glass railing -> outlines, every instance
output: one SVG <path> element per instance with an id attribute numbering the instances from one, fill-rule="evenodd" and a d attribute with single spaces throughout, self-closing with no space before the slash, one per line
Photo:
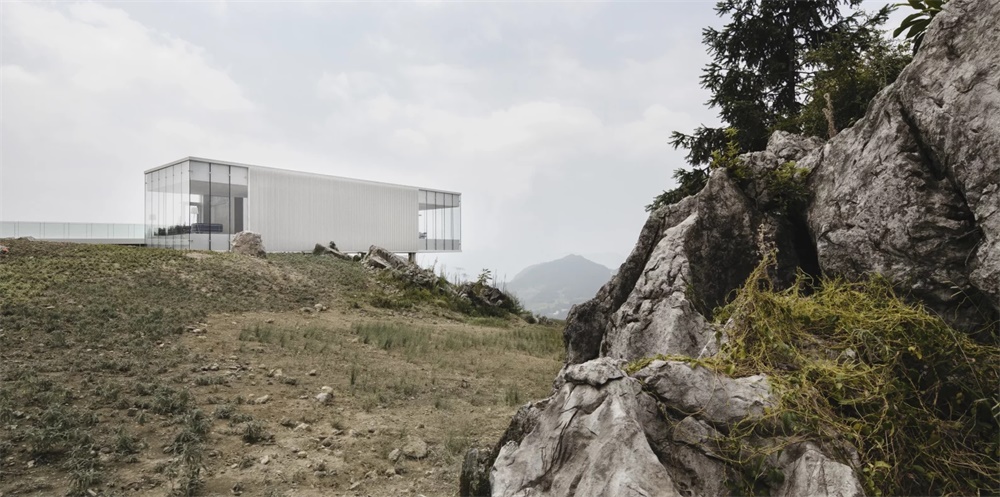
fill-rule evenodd
<path id="1" fill-rule="evenodd" d="M 51 239 L 57 240 L 90 239 L 118 239 L 141 240 L 145 237 L 144 224 L 106 223 L 82 223 L 38 222 L 0 221 L 0 238 L 10 238 L 31 237 L 42 240 Z"/>

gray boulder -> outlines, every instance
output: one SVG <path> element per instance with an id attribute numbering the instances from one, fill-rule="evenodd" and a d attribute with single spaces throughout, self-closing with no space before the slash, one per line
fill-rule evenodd
<path id="1" fill-rule="evenodd" d="M 468 451 L 464 460 L 460 476 L 459 489 L 459 495 L 465 497 L 475 497 L 488 496 L 492 494 L 490 479 L 493 464 L 502 449 L 509 444 L 519 445 L 528 433 L 534 430 L 542 413 L 548 405 L 550 399 L 545 399 L 540 401 L 526 404 L 520 407 L 513 417 L 507 429 L 491 450 L 473 448 Z"/>
<path id="2" fill-rule="evenodd" d="M 643 382 L 647 390 L 652 393 L 661 401 L 684 414 L 692 416 L 718 426 L 728 426 L 745 419 L 762 417 L 766 408 L 775 405 L 775 401 L 770 391 L 766 378 L 760 375 L 734 379 L 704 368 L 677 361 L 662 361 L 656 360 L 635 374 L 636 378 Z"/>
<path id="3" fill-rule="evenodd" d="M 232 235 L 231 242 L 231 252 L 263 258 L 267 256 L 262 239 L 260 234 L 249 231 L 243 231 Z"/>
<path id="4" fill-rule="evenodd" d="M 968 331 L 996 321 L 1000 304 L 1000 71 L 1000 30 L 994 29 L 1000 17 L 1000 3 L 991 1 L 954 0 L 936 17 L 915 60 L 900 74 L 896 83 L 879 94 L 862 120 L 833 139 L 809 161 L 815 164 L 808 183 L 814 195 L 808 209 L 808 221 L 823 272 L 855 279 L 874 273 L 885 275 L 908 295 L 924 303 L 954 325 Z"/>
<path id="5" fill-rule="evenodd" d="M 813 496 L 818 497 L 864 497 L 862 486 L 849 466 L 828 458 L 814 443 L 802 443 L 786 448 L 779 459 L 779 465 L 785 478 L 774 496 L 781 497 Z"/>
<path id="6" fill-rule="evenodd" d="M 597 495 L 680 497 L 670 477 L 648 444 L 638 420 L 638 405 L 636 399 L 641 387 L 638 381 L 621 373 L 607 373 L 616 368 L 618 362 L 599 359 L 564 371 L 564 383 L 540 414 L 536 426 L 519 443 L 509 442 L 500 450 L 491 474 L 492 496 L 540 496 Z"/>

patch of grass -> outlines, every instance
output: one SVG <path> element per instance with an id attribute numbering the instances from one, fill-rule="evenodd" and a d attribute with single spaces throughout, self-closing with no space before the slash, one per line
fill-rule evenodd
<path id="1" fill-rule="evenodd" d="M 202 375 L 195 378 L 195 385 L 200 386 L 223 385 L 227 383 L 227 381 L 225 377 L 217 375 Z"/>
<path id="2" fill-rule="evenodd" d="M 493 333 L 477 333 L 466 330 L 434 330 L 390 323 L 369 323 L 355 325 L 352 330 L 363 342 L 388 351 L 399 351 L 409 358 L 425 356 L 441 352 L 490 349 L 496 351 L 516 351 L 539 357 L 561 356 L 563 349 L 561 330 L 555 327 L 529 326 L 507 329 Z"/>
<path id="3" fill-rule="evenodd" d="M 471 317 L 466 321 L 471 325 L 488 327 L 503 328 L 510 328 L 511 324 L 510 320 L 506 318 L 496 317 Z"/>
<path id="4" fill-rule="evenodd" d="M 186 390 L 178 391 L 166 386 L 161 386 L 156 389 L 150 410 L 154 413 L 164 415 L 185 413 L 191 407 L 192 401 L 191 394 Z"/>
<path id="5" fill-rule="evenodd" d="M 504 400 L 506 405 L 512 407 L 521 405 L 523 401 L 521 392 L 519 388 L 516 384 L 512 384 L 507 387 L 504 392 Z"/>
<path id="6" fill-rule="evenodd" d="M 254 444 L 269 440 L 271 436 L 262 424 L 254 421 L 249 421 L 244 426 L 241 433 L 241 438 L 245 443 Z"/>
<path id="7" fill-rule="evenodd" d="M 138 453 L 142 448 L 142 442 L 138 438 L 131 435 L 126 431 L 124 427 L 119 427 L 116 431 L 113 448 L 114 452 L 119 455 L 129 455 Z"/>
<path id="8" fill-rule="evenodd" d="M 975 495 L 1000 489 L 1000 436 L 997 386 L 1000 382 L 1000 347 L 978 343 L 947 326 L 941 319 L 898 298 L 888 282 L 878 277 L 860 283 L 828 278 L 813 286 L 803 275 L 796 286 L 784 291 L 773 291 L 766 269 L 776 261 L 772 252 L 752 274 L 734 300 L 717 313 L 718 323 L 724 323 L 728 341 L 717 356 L 700 362 L 732 376 L 767 374 L 780 403 L 760 421 L 735 426 L 727 439 L 727 452 L 733 461 L 747 468 L 762 455 L 750 442 L 761 430 L 789 437 L 812 438 L 830 447 L 852 446 L 860 454 L 861 466 L 857 469 L 868 495 Z M 760 491 L 754 485 L 769 478 L 767 465 L 757 465 L 756 474 L 748 476 L 746 492 Z"/>

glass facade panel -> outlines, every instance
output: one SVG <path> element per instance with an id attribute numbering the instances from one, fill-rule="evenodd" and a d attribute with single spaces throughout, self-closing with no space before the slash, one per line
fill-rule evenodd
<path id="1" fill-rule="evenodd" d="M 183 162 L 150 172 L 145 175 L 145 223 L 144 236 L 147 247 L 188 248 L 190 228 L 186 215 L 188 205 L 189 190 L 187 177 L 188 162 Z M 124 238 L 128 229 L 120 226 L 93 224 L 89 228 L 91 237 Z"/>
<path id="2" fill-rule="evenodd" d="M 452 193 L 422 190 L 418 191 L 418 223 L 419 249 L 423 251 L 454 251 L 461 250 L 461 195 Z"/>
<path id="3" fill-rule="evenodd" d="M 151 246 L 151 244 L 150 217 L 152 211 L 151 206 L 151 175 L 146 172 L 144 182 L 145 186 L 144 205 L 144 218 L 143 222 L 144 228 L 144 236 L 146 246 Z"/>
<path id="4" fill-rule="evenodd" d="M 228 165 L 210 164 L 210 195 L 209 199 L 210 241 L 210 249 L 217 251 L 227 251 L 229 247 L 231 230 L 230 207 L 230 180 L 229 175 L 230 169 Z"/>
<path id="5" fill-rule="evenodd" d="M 190 248 L 194 250 L 210 250 L 210 236 L 209 201 L 211 194 L 210 171 L 209 164 L 203 162 L 191 161 L 189 168 L 190 180 L 188 217 L 191 227 Z"/>
<path id="6" fill-rule="evenodd" d="M 248 229 L 247 202 L 248 198 L 248 169 L 244 167 L 230 166 L 230 217 L 232 225 L 232 233 L 234 234 Z"/>

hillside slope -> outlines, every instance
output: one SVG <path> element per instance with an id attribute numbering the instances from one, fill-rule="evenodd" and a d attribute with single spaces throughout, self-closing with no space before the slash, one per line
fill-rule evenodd
<path id="1" fill-rule="evenodd" d="M 368 270 L 359 263 L 309 255 L 272 254 L 265 260 L 233 254 L 3 240 L 11 254 L 0 257 L 0 495 L 327 495 L 350 490 L 375 495 L 411 493 L 452 494 L 465 447 L 500 435 L 504 421 L 524 399 L 545 395 L 562 356 L 560 330 L 515 319 L 472 317 L 454 311 L 447 297 L 413 289 Z"/>

